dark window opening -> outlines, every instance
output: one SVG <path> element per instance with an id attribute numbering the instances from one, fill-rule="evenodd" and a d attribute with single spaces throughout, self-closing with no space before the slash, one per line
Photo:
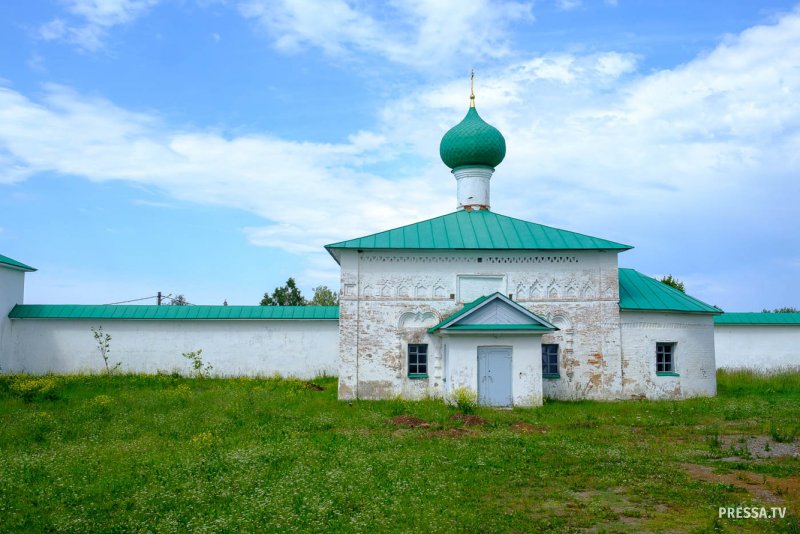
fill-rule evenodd
<path id="1" fill-rule="evenodd" d="M 656 343 L 656 369 L 657 373 L 675 373 L 674 354 L 675 343 Z"/>
<path id="2" fill-rule="evenodd" d="M 408 344 L 408 375 L 414 377 L 427 376 L 427 362 L 428 344 Z"/>
<path id="3" fill-rule="evenodd" d="M 542 344 L 542 370 L 543 376 L 556 376 L 559 374 L 558 361 L 558 344 Z"/>

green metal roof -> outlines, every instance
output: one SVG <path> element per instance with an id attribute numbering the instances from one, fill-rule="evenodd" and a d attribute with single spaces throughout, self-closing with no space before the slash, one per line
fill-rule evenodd
<path id="1" fill-rule="evenodd" d="M 460 310 L 444 319 L 436 325 L 428 329 L 428 333 L 432 333 L 441 328 L 445 324 L 452 321 L 457 319 L 464 315 L 472 309 L 489 299 L 491 295 L 486 295 L 479 298 L 469 303 L 466 303 Z"/>
<path id="2" fill-rule="evenodd" d="M 800 313 L 726 313 L 714 317 L 715 324 L 722 325 L 800 325 Z"/>
<path id="3" fill-rule="evenodd" d="M 475 324 L 471 325 L 456 325 L 446 328 L 447 331 L 495 331 L 499 330 L 516 331 L 542 331 L 549 332 L 553 330 L 543 325 L 527 324 Z"/>
<path id="4" fill-rule="evenodd" d="M 464 305 L 460 310 L 442 320 L 440 323 L 428 329 L 428 333 L 433 333 L 443 328 L 448 331 L 483 331 L 487 330 L 546 331 L 558 330 L 557 328 L 529 310 L 517 303 L 509 299 L 499 292 L 496 292 L 490 295 L 480 297 L 473 301 Z M 505 302 L 509 305 L 517 308 L 526 315 L 539 322 L 541 324 L 469 324 L 459 325 L 455 323 L 489 300 L 495 299 L 499 299 Z"/>
<path id="5" fill-rule="evenodd" d="M 487 210 L 471 211 L 462 210 L 424 221 L 358 238 L 327 245 L 329 252 L 333 249 L 452 249 L 480 250 L 628 250 L 630 246 L 586 235 L 550 227 L 498 214 Z"/>
<path id="6" fill-rule="evenodd" d="M 3 255 L 0 255 L 0 266 L 6 266 L 20 270 L 31 272 L 36 271 L 37 269 Z"/>
<path id="7" fill-rule="evenodd" d="M 14 307 L 9 314 L 10 319 L 103 319 L 144 320 L 316 320 L 338 320 L 339 306 L 167 306 L 145 305 L 38 305 L 22 304 Z"/>
<path id="8" fill-rule="evenodd" d="M 504 137 L 497 129 L 484 121 L 474 107 L 470 107 L 464 119 L 445 134 L 440 142 L 440 155 L 444 163 L 451 169 L 464 166 L 484 165 L 494 168 L 504 159 L 506 152 L 506 145 Z"/>
<path id="9" fill-rule="evenodd" d="M 639 311 L 673 311 L 689 313 L 695 313 L 718 314 L 723 313 L 721 309 L 707 304 L 651 277 L 646 276 L 633 269 L 619 268 L 619 305 L 622 310 Z"/>

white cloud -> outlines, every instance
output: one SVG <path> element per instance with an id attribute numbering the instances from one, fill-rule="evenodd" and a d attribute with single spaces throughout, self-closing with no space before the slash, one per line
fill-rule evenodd
<path id="1" fill-rule="evenodd" d="M 499 212 L 670 252 L 668 269 L 718 245 L 708 238 L 716 224 L 797 242 L 796 234 L 786 235 L 800 190 L 797 178 L 800 168 L 800 11 L 782 16 L 774 25 L 755 27 L 727 39 L 714 50 L 682 66 L 649 74 L 638 73 L 636 56 L 611 52 L 586 54 L 550 54 L 505 64 L 477 78 L 478 111 L 505 134 L 509 153 L 493 179 L 492 205 Z M 158 117 L 127 111 L 107 101 L 78 94 L 62 86 L 48 85 L 38 101 L 9 89 L 0 89 L 0 181 L 18 181 L 37 172 L 49 171 L 96 180 L 123 180 L 145 184 L 183 201 L 234 207 L 260 215 L 266 224 L 243 230 L 253 243 L 301 253 L 317 252 L 323 244 L 404 224 L 449 211 L 456 201 L 452 177 L 437 159 L 440 136 L 466 112 L 467 88 L 460 79 L 412 91 L 406 98 L 390 101 L 381 111 L 379 124 L 371 131 L 356 132 L 343 142 L 331 144 L 287 140 L 267 135 L 229 137 L 214 131 L 184 131 L 164 125 Z M 366 170 L 373 163 L 395 170 L 380 176 Z M 636 250 L 625 257 L 644 259 Z"/>
<path id="2" fill-rule="evenodd" d="M 784 243 L 800 245 L 796 233 L 786 234 L 800 190 L 800 66 L 800 12 L 782 16 L 776 24 L 755 27 L 727 39 L 714 50 L 676 68 L 648 74 L 637 72 L 637 57 L 613 52 L 587 54 L 549 54 L 507 64 L 475 79 L 479 113 L 505 133 L 509 153 L 493 178 L 492 206 L 500 212 L 627 242 L 665 256 L 662 263 L 677 267 L 700 254 L 720 254 L 731 249 L 740 229 Z M 419 153 L 434 152 L 442 132 L 465 112 L 464 83 L 459 80 L 414 91 L 405 101 L 390 102 L 382 112 L 384 124 L 391 125 L 395 133 L 382 132 L 391 144 L 402 138 Z M 625 259 L 645 258 L 638 250 L 625 255 Z M 728 239 L 709 239 L 727 233 Z"/>
<path id="3" fill-rule="evenodd" d="M 246 17 L 255 19 L 270 33 L 277 48 L 290 51 L 306 46 L 317 47 L 332 56 L 346 56 L 357 53 L 374 54 L 394 62 L 420 67 L 441 67 L 454 57 L 459 56 L 472 59 L 504 57 L 508 52 L 505 29 L 510 21 L 525 19 L 532 20 L 532 3 L 507 1 L 499 2 L 480 0 L 465 2 L 457 0 L 420 0 L 391 2 L 372 12 L 363 4 L 339 0 L 320 2 L 309 0 L 247 0 L 240 5 L 240 11 Z"/>
<path id="4" fill-rule="evenodd" d="M 39 27 L 39 36 L 44 40 L 63 40 L 76 44 L 79 48 L 89 51 L 96 51 L 102 47 L 110 29 L 115 26 L 127 24 L 143 15 L 161 0 L 64 0 L 67 11 L 73 19 L 77 19 L 74 24 L 61 18 L 56 18 Z"/>
<path id="5" fill-rule="evenodd" d="M 323 244 L 364 232 L 397 225 L 432 212 L 444 212 L 449 205 L 429 182 L 416 178 L 391 180 L 362 171 L 361 165 L 377 157 L 385 142 L 380 135 L 359 131 L 341 144 L 295 142 L 268 136 L 244 136 L 228 138 L 217 132 L 183 132 L 170 130 L 155 117 L 129 112 L 101 99 L 88 98 L 60 85 L 47 85 L 42 100 L 34 101 L 10 89 L 0 87 L 0 151 L 0 176 L 7 182 L 18 181 L 32 174 L 49 171 L 88 178 L 95 181 L 124 180 L 152 186 L 179 200 L 233 207 L 256 213 L 270 223 L 267 227 L 246 229 L 254 243 L 295 251 L 320 251 Z"/>
<path id="6" fill-rule="evenodd" d="M 567 11 L 576 9 L 582 5 L 582 0 L 556 0 L 556 4 L 559 9 Z"/>

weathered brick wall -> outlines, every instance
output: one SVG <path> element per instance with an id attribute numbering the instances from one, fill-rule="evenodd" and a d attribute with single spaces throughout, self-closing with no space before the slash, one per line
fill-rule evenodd
<path id="1" fill-rule="evenodd" d="M 459 293 L 466 287 L 464 276 L 494 276 L 500 279 L 498 290 L 540 315 L 570 327 L 544 340 L 564 344 L 564 380 L 550 387 L 549 395 L 567 398 L 618 398 L 621 394 L 617 255 L 611 252 L 571 251 L 558 253 L 478 251 L 341 251 L 340 344 L 340 398 L 383 398 L 399 395 L 414 397 L 443 394 L 443 364 L 440 337 L 426 334 L 425 329 L 460 309 Z M 417 342 L 429 343 L 430 370 L 428 380 L 406 378 L 406 345 Z"/>

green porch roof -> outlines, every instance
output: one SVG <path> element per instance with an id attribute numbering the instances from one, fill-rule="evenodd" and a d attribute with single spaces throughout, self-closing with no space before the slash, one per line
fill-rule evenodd
<path id="1" fill-rule="evenodd" d="M 653 278 L 644 275 L 633 269 L 619 268 L 619 305 L 621 310 L 638 311 L 660 311 L 709 314 L 719 314 L 723 313 L 721 309 L 710 305 L 675 289 Z"/>
<path id="2" fill-rule="evenodd" d="M 473 211 L 462 210 L 435 218 L 366 236 L 327 245 L 329 252 L 336 249 L 457 249 L 480 250 L 629 250 L 631 246 L 574 232 L 554 228 L 498 214 L 487 210 Z"/>
<path id="3" fill-rule="evenodd" d="M 502 330 L 525 331 L 542 331 L 546 332 L 557 330 L 557 328 L 529 310 L 521 305 L 496 292 L 490 295 L 482 296 L 469 303 L 465 303 L 461 309 L 445 318 L 435 326 L 428 328 L 428 333 L 434 333 L 443 328 L 448 331 L 487 331 Z M 488 300 L 497 298 L 501 299 L 511 306 L 517 308 L 525 314 L 535 320 L 540 322 L 540 324 L 467 324 L 461 325 L 453 324 L 476 308 L 480 306 Z"/>
<path id="4" fill-rule="evenodd" d="M 153 320 L 338 320 L 338 306 L 169 306 L 143 305 L 43 305 L 17 304 L 8 315 L 12 319 L 88 319 Z"/>
<path id="5" fill-rule="evenodd" d="M 445 318 L 438 324 L 428 329 L 428 333 L 432 333 L 440 329 L 445 324 L 454 320 L 455 320 L 464 315 L 472 309 L 489 299 L 491 295 L 487 295 L 478 298 L 470 303 L 466 303 L 460 310 Z"/>
<path id="6" fill-rule="evenodd" d="M 800 313 L 765 313 L 726 313 L 714 317 L 715 324 L 722 325 L 800 325 Z"/>
<path id="7" fill-rule="evenodd" d="M 542 325 L 526 324 L 475 324 L 473 325 L 455 325 L 447 328 L 446 331 L 537 331 L 550 332 L 553 330 Z"/>
<path id="8" fill-rule="evenodd" d="M 38 270 L 34 268 L 18 261 L 3 255 L 0 255 L 0 266 L 5 266 L 24 271 L 28 272 L 32 272 Z"/>

